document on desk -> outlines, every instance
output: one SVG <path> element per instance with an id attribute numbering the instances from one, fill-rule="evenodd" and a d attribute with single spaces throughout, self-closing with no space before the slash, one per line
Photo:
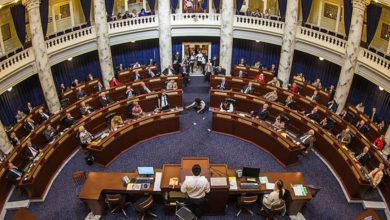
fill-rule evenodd
<path id="1" fill-rule="evenodd" d="M 160 185 L 161 187 L 162 172 L 156 172 L 155 177 L 154 185 L 153 187 L 153 191 L 161 191 Z"/>
<path id="2" fill-rule="evenodd" d="M 226 177 L 212 177 L 211 176 L 210 181 L 211 186 L 227 186 L 227 181 Z"/>
<path id="3" fill-rule="evenodd" d="M 292 185 L 294 192 L 295 195 L 298 196 L 305 196 L 307 195 L 307 191 L 306 187 L 305 187 L 301 184 L 294 184 L 296 185 Z"/>
<path id="4" fill-rule="evenodd" d="M 259 177 L 259 180 L 261 184 L 265 184 L 268 183 L 268 178 L 265 176 L 261 176 L 263 177 Z"/>
<path id="5" fill-rule="evenodd" d="M 266 189 L 269 190 L 273 190 L 275 186 L 275 184 L 273 183 L 266 183 Z"/>
<path id="6" fill-rule="evenodd" d="M 230 187 L 229 185 L 229 190 L 236 190 L 238 189 L 237 184 L 236 177 L 229 177 L 229 183 Z"/>

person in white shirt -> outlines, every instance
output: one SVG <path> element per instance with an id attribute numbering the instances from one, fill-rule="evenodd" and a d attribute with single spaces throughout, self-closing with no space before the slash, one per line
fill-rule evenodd
<path id="1" fill-rule="evenodd" d="M 169 109 L 169 106 L 168 97 L 165 91 L 166 90 L 162 90 L 161 95 L 158 99 L 158 109 L 161 111 L 165 111 Z"/>
<path id="2" fill-rule="evenodd" d="M 194 108 L 195 111 L 200 114 L 203 114 L 205 110 L 206 105 L 204 101 L 203 100 L 199 98 L 195 98 L 194 102 L 191 104 L 185 107 L 185 109 Z"/>
<path id="3" fill-rule="evenodd" d="M 137 60 L 133 66 L 133 69 L 138 68 L 142 67 L 141 66 L 139 62 Z"/>
<path id="4" fill-rule="evenodd" d="M 205 199 L 206 193 L 210 193 L 210 185 L 208 181 L 204 176 L 200 176 L 201 170 L 200 164 L 196 164 L 192 166 L 192 170 L 193 176 L 189 176 L 185 178 L 184 182 L 181 185 L 181 191 L 182 193 L 186 193 L 188 197 L 187 201 L 190 206 L 191 211 L 196 215 L 198 219 L 200 219 L 202 214 L 202 207 L 206 200 Z"/>
<path id="5" fill-rule="evenodd" d="M 223 112 L 233 112 L 234 110 L 233 104 L 232 103 L 228 103 L 230 102 L 226 100 L 224 101 L 220 104 L 220 111 Z"/>
<path id="6" fill-rule="evenodd" d="M 272 206 L 280 204 L 280 202 L 282 202 L 285 191 L 283 187 L 283 181 L 281 180 L 279 180 L 275 182 L 274 190 L 269 194 L 265 195 L 263 198 L 262 207 L 262 211 L 264 211 L 268 214 L 271 210 Z"/>

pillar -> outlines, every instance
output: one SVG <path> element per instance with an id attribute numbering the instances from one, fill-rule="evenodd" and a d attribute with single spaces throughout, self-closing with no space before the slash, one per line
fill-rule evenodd
<path id="1" fill-rule="evenodd" d="M 51 7 L 52 13 L 52 18 L 53 32 L 56 33 L 57 31 L 56 21 L 55 16 L 55 10 L 54 3 Z"/>
<path id="2" fill-rule="evenodd" d="M 267 0 L 263 0 L 263 13 L 265 13 L 267 9 Z"/>
<path id="3" fill-rule="evenodd" d="M 279 66 L 278 71 L 278 77 L 283 83 L 283 88 L 287 88 L 288 86 L 294 52 L 297 28 L 298 12 L 298 0 L 288 0 L 287 3 L 285 23 L 284 28 L 284 32 L 281 51 Z"/>
<path id="4" fill-rule="evenodd" d="M 70 15 L 71 23 L 71 27 L 74 27 L 75 26 L 74 11 L 73 4 L 73 0 L 69 0 Z"/>
<path id="5" fill-rule="evenodd" d="M 222 1 L 221 24 L 220 50 L 220 65 L 221 67 L 226 69 L 226 75 L 230 76 L 231 74 L 232 64 L 231 65 L 232 59 L 233 36 L 234 9 L 233 1 L 223 0 L 225 1 Z"/>
<path id="6" fill-rule="evenodd" d="M 13 148 L 13 147 L 10 142 L 8 136 L 2 123 L 0 121 L 0 149 L 4 154 L 8 154 Z"/>
<path id="7" fill-rule="evenodd" d="M 51 113 L 57 113 L 61 108 L 52 74 L 50 66 L 49 66 L 47 50 L 42 29 L 41 22 L 39 6 L 40 4 L 40 0 L 23 0 L 23 4 L 24 4 L 28 12 L 29 20 L 29 25 L 31 33 L 32 49 L 36 59 L 35 60 L 36 71 L 38 72 L 39 79 L 48 108 Z"/>
<path id="8" fill-rule="evenodd" d="M 146 10 L 144 11 L 148 10 L 146 8 L 146 4 L 147 4 L 146 0 L 142 0 L 144 1 L 142 2 L 143 4 L 143 8 Z"/>
<path id="9" fill-rule="evenodd" d="M 390 126 L 388 126 L 385 136 L 385 142 L 386 144 L 382 152 L 386 155 L 390 155 Z"/>
<path id="10" fill-rule="evenodd" d="M 208 0 L 208 11 L 209 13 L 213 13 L 213 0 Z M 179 1 L 181 2 L 182 0 Z"/>
<path id="11" fill-rule="evenodd" d="M 335 99 L 339 106 L 337 112 L 341 112 L 345 106 L 355 72 L 360 45 L 363 27 L 364 12 L 366 7 L 370 1 L 368 0 L 353 0 L 352 3 L 353 6 L 351 22 L 347 44 L 341 71 L 335 94 Z"/>
<path id="12" fill-rule="evenodd" d="M 103 81 L 104 86 L 109 89 L 109 82 L 112 78 L 114 76 L 114 72 L 110 44 L 108 34 L 108 30 L 107 15 L 105 5 L 105 0 L 94 0 L 94 12 L 96 32 L 96 39 L 98 51 L 99 60 Z"/>
<path id="13" fill-rule="evenodd" d="M 127 12 L 129 10 L 128 5 L 128 0 L 124 0 L 124 11 Z M 146 10 L 145 6 L 144 9 Z"/>
<path id="14" fill-rule="evenodd" d="M 342 6 L 338 5 L 337 15 L 336 19 L 336 23 L 335 32 L 338 33 L 339 29 L 340 18 L 341 14 L 341 7 Z"/>
<path id="15" fill-rule="evenodd" d="M 159 31 L 159 44 L 161 71 L 162 71 L 170 65 L 171 65 L 172 61 L 172 48 L 171 27 L 171 19 L 170 15 L 171 15 L 170 1 L 164 0 L 158 0 L 158 9 Z"/>
<path id="16" fill-rule="evenodd" d="M 0 55 L 1 57 L 4 53 L 5 56 L 5 48 L 3 40 L 1 28 L 0 31 Z"/>
<path id="17" fill-rule="evenodd" d="M 317 26 L 319 27 L 321 26 L 322 12 L 323 2 L 324 1 L 320 0 L 319 4 L 319 8 L 317 22 Z"/>

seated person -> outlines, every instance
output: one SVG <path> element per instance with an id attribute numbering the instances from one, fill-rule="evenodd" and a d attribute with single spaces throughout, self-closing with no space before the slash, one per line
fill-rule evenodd
<path id="1" fill-rule="evenodd" d="M 277 77 L 273 77 L 273 79 L 266 83 L 269 85 L 271 85 L 279 88 L 281 85 L 279 79 Z"/>
<path id="2" fill-rule="evenodd" d="M 18 183 L 21 179 L 23 175 L 23 171 L 14 165 L 13 163 L 9 162 L 8 165 L 8 172 L 6 177 L 7 181 L 13 184 L 18 184 Z"/>
<path id="3" fill-rule="evenodd" d="M 291 96 L 288 96 L 284 102 L 284 105 L 289 108 L 294 109 L 295 105 L 295 101 L 293 100 L 293 96 L 289 95 Z"/>
<path id="4" fill-rule="evenodd" d="M 374 108 L 373 106 L 372 111 L 369 117 L 372 122 L 376 122 L 378 118 L 377 117 L 377 110 L 375 106 Z"/>
<path id="5" fill-rule="evenodd" d="M 220 81 L 222 82 L 218 85 L 217 86 L 216 88 L 222 90 L 228 90 L 229 88 L 226 82 L 226 79 L 224 78 Z"/>
<path id="6" fill-rule="evenodd" d="M 133 77 L 133 81 L 138 81 L 142 79 L 142 78 L 138 70 L 134 71 Z"/>
<path id="7" fill-rule="evenodd" d="M 125 98 L 127 99 L 131 98 L 135 96 L 135 92 L 134 91 L 129 84 L 126 88 L 125 94 Z"/>
<path id="8" fill-rule="evenodd" d="M 87 94 L 83 91 L 81 87 L 78 87 L 77 90 L 76 96 L 78 100 L 80 100 L 87 96 Z"/>
<path id="9" fill-rule="evenodd" d="M 220 66 L 218 66 L 215 70 L 215 75 L 226 75 L 226 69 L 225 69 Z"/>
<path id="10" fill-rule="evenodd" d="M 32 144 L 31 140 L 29 140 L 31 139 L 27 140 L 25 149 L 24 150 L 23 154 L 25 159 L 32 161 L 39 153 L 40 150 L 36 145 Z"/>
<path id="11" fill-rule="evenodd" d="M 279 180 L 275 182 L 273 191 L 269 194 L 264 195 L 262 203 L 261 213 L 262 212 L 270 213 L 273 206 L 276 205 L 280 204 L 282 202 L 284 193 L 285 193 L 285 190 L 283 186 L 283 181 L 279 179 Z"/>
<path id="12" fill-rule="evenodd" d="M 273 122 L 273 126 L 277 129 L 276 130 L 280 131 L 281 130 L 285 130 L 285 122 L 283 118 L 279 115 L 276 118 L 274 124 Z"/>
<path id="13" fill-rule="evenodd" d="M 53 128 L 49 123 L 46 127 L 45 131 L 43 133 L 44 136 L 47 141 L 50 142 L 58 135 L 58 133 L 57 129 Z"/>
<path id="14" fill-rule="evenodd" d="M 239 64 L 237 65 L 242 66 L 246 66 L 246 63 L 244 58 L 241 58 Z"/>
<path id="15" fill-rule="evenodd" d="M 169 80 L 166 86 L 166 89 L 169 90 L 174 90 L 178 89 L 178 85 L 177 84 L 174 80 L 170 80 L 170 82 Z"/>
<path id="16" fill-rule="evenodd" d="M 330 122 L 330 120 L 326 117 L 324 117 L 323 120 L 321 120 L 319 124 L 320 124 L 321 127 L 329 131 L 331 131 L 333 129 L 334 125 L 334 124 Z"/>
<path id="17" fill-rule="evenodd" d="M 340 133 L 336 135 L 336 137 L 340 143 L 341 143 L 348 146 L 351 143 L 352 139 L 352 135 L 349 128 L 344 129 L 341 133 Z"/>
<path id="18" fill-rule="evenodd" d="M 58 94 L 60 95 L 66 92 L 68 89 L 64 84 L 65 83 L 61 83 L 60 86 L 60 88 L 58 90 Z"/>
<path id="19" fill-rule="evenodd" d="M 355 127 L 361 132 L 364 133 L 364 131 L 363 131 L 365 128 L 365 124 L 366 124 L 364 120 L 360 120 L 356 123 Z"/>
<path id="20" fill-rule="evenodd" d="M 205 110 L 206 105 L 204 101 L 199 98 L 195 98 L 194 102 L 191 104 L 186 106 L 185 109 L 193 108 L 197 113 L 202 114 L 203 114 L 206 109 Z"/>
<path id="21" fill-rule="evenodd" d="M 264 74 L 260 73 L 262 74 L 258 74 L 255 79 L 256 79 L 256 80 L 259 84 L 264 85 L 266 84 L 266 80 L 265 79 Z"/>
<path id="22" fill-rule="evenodd" d="M 386 125 L 384 120 L 381 121 L 375 124 L 378 126 L 379 130 L 379 131 L 383 131 L 384 133 Z"/>
<path id="23" fill-rule="evenodd" d="M 244 87 L 241 91 L 242 93 L 247 94 L 253 94 L 254 90 L 254 88 L 252 86 L 252 82 L 248 82 L 247 86 Z"/>
<path id="24" fill-rule="evenodd" d="M 220 105 L 220 111 L 223 112 L 232 112 L 234 111 L 234 107 L 232 103 L 225 99 Z"/>
<path id="25" fill-rule="evenodd" d="M 141 66 L 141 64 L 137 61 L 136 61 L 133 66 L 132 68 L 135 69 L 136 68 L 140 68 Z"/>
<path id="26" fill-rule="evenodd" d="M 296 83 L 295 82 L 293 83 L 292 84 L 290 87 L 289 91 L 295 94 L 299 93 L 298 92 L 298 87 Z"/>
<path id="27" fill-rule="evenodd" d="M 272 64 L 270 70 L 269 68 L 269 72 L 273 73 L 274 75 L 277 74 L 278 71 L 275 64 Z"/>
<path id="28" fill-rule="evenodd" d="M 161 111 L 165 111 L 169 109 L 170 108 L 168 99 L 168 95 L 167 95 L 165 90 L 163 89 L 161 92 L 161 94 L 158 99 L 158 109 Z"/>
<path id="29" fill-rule="evenodd" d="M 43 109 L 41 109 L 37 112 L 39 113 L 39 117 L 40 123 L 42 123 L 47 120 L 48 120 L 50 116 L 43 111 Z"/>
<path id="30" fill-rule="evenodd" d="M 317 78 L 312 84 L 312 86 L 317 87 L 315 88 L 321 89 L 322 87 L 322 86 L 321 82 L 319 78 Z"/>
<path id="31" fill-rule="evenodd" d="M 363 103 L 362 102 L 360 103 L 357 105 L 356 104 L 356 109 L 362 113 L 364 113 L 364 111 L 365 107 Z"/>
<path id="32" fill-rule="evenodd" d="M 293 77 L 293 81 L 294 80 L 302 82 L 305 82 L 305 79 L 303 73 L 299 73 Z"/>
<path id="33" fill-rule="evenodd" d="M 35 128 L 36 126 L 34 120 L 32 120 L 31 116 L 27 118 L 26 121 L 25 126 L 24 124 L 25 129 L 29 132 L 32 132 Z"/>
<path id="34" fill-rule="evenodd" d="M 23 119 L 26 115 L 25 113 L 19 110 L 17 110 L 17 113 L 15 117 L 17 121 L 19 121 Z"/>
<path id="35" fill-rule="evenodd" d="M 264 104 L 263 105 L 262 109 L 258 110 L 257 112 L 253 111 L 250 112 L 252 116 L 254 116 L 259 119 L 264 120 L 268 117 L 269 113 L 268 109 L 269 105 L 266 103 Z"/>
<path id="36" fill-rule="evenodd" d="M 93 138 L 92 134 L 86 130 L 84 126 L 81 126 L 78 128 L 79 134 L 78 134 L 80 142 L 83 146 L 87 146 L 88 145 L 92 142 Z"/>
<path id="37" fill-rule="evenodd" d="M 147 94 L 152 92 L 146 85 L 144 82 L 140 82 L 142 83 L 140 84 L 142 88 L 141 89 L 141 94 Z"/>
<path id="38" fill-rule="evenodd" d="M 67 114 L 66 112 L 66 114 L 62 121 L 62 125 L 66 128 L 68 128 L 72 126 L 75 122 L 75 120 L 73 116 L 68 112 Z"/>
<path id="39" fill-rule="evenodd" d="M 277 89 L 274 89 L 274 90 L 267 93 L 263 96 L 264 98 L 268 100 L 273 102 L 277 100 L 278 98 Z"/>
<path id="40" fill-rule="evenodd" d="M 10 135 L 10 141 L 11 143 L 14 147 L 20 144 L 20 141 L 15 132 L 12 132 Z"/>
<path id="41" fill-rule="evenodd" d="M 109 83 L 110 88 L 113 88 L 119 86 L 120 84 L 119 80 L 113 76 Z"/>
<path id="42" fill-rule="evenodd" d="M 304 156 L 308 154 L 310 150 L 313 146 L 314 142 L 316 141 L 315 134 L 314 130 L 312 129 L 310 129 L 310 130 L 301 136 L 300 135 L 299 140 L 306 149 L 305 150 L 303 153 Z"/>
<path id="43" fill-rule="evenodd" d="M 319 122 L 319 118 L 318 107 L 314 107 L 311 112 L 306 114 L 306 118 L 307 117 L 312 120 L 318 123 Z"/>
<path id="44" fill-rule="evenodd" d="M 153 69 L 149 67 L 145 68 L 147 69 L 149 77 L 153 78 L 154 77 L 156 76 L 156 72 L 155 74 L 152 70 Z"/>
<path id="45" fill-rule="evenodd" d="M 382 151 L 384 147 L 385 143 L 385 137 L 386 136 L 382 135 L 381 136 L 375 139 L 373 143 L 373 144 L 377 150 Z"/>
<path id="46" fill-rule="evenodd" d="M 80 109 L 81 115 L 88 115 L 92 113 L 93 111 L 94 113 L 94 109 L 91 106 L 86 104 L 85 102 L 81 102 L 80 105 Z"/>
<path id="47" fill-rule="evenodd" d="M 334 99 L 335 93 L 335 86 L 334 85 L 330 85 L 329 90 L 328 88 L 328 92 L 329 94 L 331 99 Z"/>
<path id="48" fill-rule="evenodd" d="M 154 60 L 152 59 L 154 58 L 150 58 L 149 61 L 148 66 L 154 66 L 156 64 Z"/>
<path id="49" fill-rule="evenodd" d="M 239 70 L 238 74 L 238 78 L 245 78 L 247 74 L 241 70 Z"/>
<path id="50" fill-rule="evenodd" d="M 380 163 L 379 166 L 369 173 L 370 181 L 373 188 L 376 188 L 379 184 L 381 181 L 384 174 L 383 172 L 384 168 L 384 164 L 382 163 Z"/>
<path id="51" fill-rule="evenodd" d="M 78 79 L 74 79 L 76 80 L 72 81 L 71 86 L 73 88 L 77 87 L 79 84 L 79 83 Z"/>
<path id="52" fill-rule="evenodd" d="M 327 103 L 327 108 L 333 112 L 335 113 L 337 111 L 338 107 L 338 105 L 335 99 L 333 99 Z"/>
<path id="53" fill-rule="evenodd" d="M 99 80 L 97 84 L 94 88 L 94 90 L 97 94 L 98 93 L 102 92 L 105 88 L 104 87 L 100 81 Z"/>
<path id="54" fill-rule="evenodd" d="M 120 127 L 122 127 L 124 122 L 123 121 L 121 117 L 122 116 L 116 115 L 111 119 L 111 131 L 115 131 Z"/>
<path id="55" fill-rule="evenodd" d="M 319 98 L 318 91 L 316 90 L 314 90 L 313 94 L 310 98 L 311 101 L 316 102 L 317 102 Z"/>
<path id="56" fill-rule="evenodd" d="M 28 102 L 27 104 L 26 111 L 24 111 L 28 114 L 32 112 L 34 108 L 31 103 L 32 102 Z"/>
<path id="57" fill-rule="evenodd" d="M 144 113 L 139 103 L 138 102 L 134 102 L 133 105 L 132 111 L 132 115 L 137 118 L 138 118 L 144 115 Z"/>
<path id="58" fill-rule="evenodd" d="M 172 76 L 176 74 L 175 70 L 173 69 L 172 65 L 168 65 L 168 67 L 164 69 L 165 70 L 161 73 L 164 75 L 167 76 Z"/>
<path id="59" fill-rule="evenodd" d="M 104 93 L 103 91 L 100 95 L 100 100 L 99 100 L 102 106 L 105 107 L 108 105 L 109 105 L 114 102 L 110 96 L 106 95 L 105 91 Z"/>
<path id="60" fill-rule="evenodd" d="M 89 73 L 86 78 L 87 83 L 88 82 L 94 80 L 94 78 L 92 74 L 90 73 Z"/>
<path id="61" fill-rule="evenodd" d="M 369 153 L 369 148 L 367 145 L 365 148 L 364 146 L 362 153 L 361 153 L 357 156 L 356 156 L 355 160 L 361 164 L 359 165 L 365 166 L 369 161 L 371 157 Z"/>
<path id="62" fill-rule="evenodd" d="M 256 62 L 253 67 L 256 68 L 261 69 L 262 67 L 262 63 L 260 61 L 256 61 Z"/>

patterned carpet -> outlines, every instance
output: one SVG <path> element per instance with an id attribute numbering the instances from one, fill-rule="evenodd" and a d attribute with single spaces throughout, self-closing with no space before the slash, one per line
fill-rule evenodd
<path id="1" fill-rule="evenodd" d="M 307 183 L 323 187 L 319 194 L 307 206 L 303 213 L 306 219 L 334 219 L 343 220 L 352 219 L 363 211 L 362 204 L 348 204 L 337 181 L 323 162 L 312 152 L 306 157 L 300 160 L 297 165 L 287 169 L 283 168 L 270 156 L 251 144 L 229 137 L 212 133 L 208 130 L 211 126 L 211 114 L 198 115 L 193 111 L 185 111 L 181 117 L 181 133 L 160 137 L 133 147 L 115 161 L 107 169 L 96 166 L 87 166 L 81 153 L 76 154 L 63 169 L 54 182 L 45 201 L 41 203 L 31 203 L 29 210 L 40 219 L 55 219 L 59 220 L 66 219 L 85 219 L 89 212 L 88 208 L 77 197 L 71 178 L 72 173 L 79 170 L 90 171 L 108 171 L 117 172 L 134 171 L 137 166 L 144 165 L 160 167 L 165 163 L 180 163 L 180 158 L 184 156 L 208 156 L 211 163 L 225 163 L 232 168 L 240 168 L 244 166 L 260 167 L 262 171 L 303 172 Z M 203 77 L 193 77 L 190 86 L 184 89 L 184 103 L 188 104 L 196 97 L 209 101 L 208 84 L 203 82 Z M 226 216 L 207 216 L 203 219 L 237 219 L 235 215 L 236 209 L 234 204 L 229 204 Z M 160 216 L 156 219 L 176 219 L 175 217 L 165 216 L 161 205 L 154 205 L 154 211 Z M 131 219 L 136 219 L 135 210 L 130 206 L 126 211 Z M 258 216 L 252 217 L 246 213 L 242 213 L 238 219 L 262 219 Z M 123 215 L 115 215 L 109 214 L 101 219 L 124 219 Z M 11 219 L 16 211 L 8 211 L 5 219 Z M 19 193 L 13 193 L 11 201 L 20 199 Z M 377 212 L 384 220 L 385 218 L 384 212 Z"/>

